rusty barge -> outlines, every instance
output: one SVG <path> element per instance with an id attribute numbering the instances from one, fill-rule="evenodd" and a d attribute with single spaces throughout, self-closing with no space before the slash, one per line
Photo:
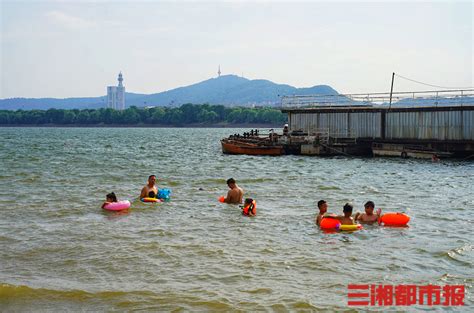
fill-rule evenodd
<path id="1" fill-rule="evenodd" d="M 230 154 L 262 155 L 278 156 L 284 154 L 284 149 L 281 144 L 273 143 L 256 136 L 252 138 L 226 138 L 221 140 L 221 142 L 223 153 Z"/>

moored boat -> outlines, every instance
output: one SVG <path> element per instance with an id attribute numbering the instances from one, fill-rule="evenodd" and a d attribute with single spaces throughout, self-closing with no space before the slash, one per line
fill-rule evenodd
<path id="1" fill-rule="evenodd" d="M 221 140 L 222 149 L 223 153 L 228 154 L 236 154 L 259 155 L 265 155 L 278 156 L 284 154 L 284 150 L 282 145 L 274 145 L 270 143 L 263 142 L 257 143 L 251 142 L 244 140 L 240 140 L 230 139 L 226 138 Z"/>

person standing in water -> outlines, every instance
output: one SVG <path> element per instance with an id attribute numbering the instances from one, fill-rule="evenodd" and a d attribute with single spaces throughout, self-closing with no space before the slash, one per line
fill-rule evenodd
<path id="1" fill-rule="evenodd" d="M 242 203 L 243 195 L 244 193 L 242 189 L 237 185 L 235 179 L 231 178 L 227 180 L 227 184 L 230 189 L 227 194 L 227 195 L 224 199 L 225 204 L 226 203 L 233 204 L 238 204 Z"/>
<path id="2" fill-rule="evenodd" d="M 381 215 L 381 208 L 377 209 L 376 214 L 374 214 L 374 211 L 375 205 L 373 201 L 369 201 L 364 204 L 365 212 L 366 213 L 359 213 L 361 212 L 356 213 L 354 220 L 357 221 L 361 223 L 373 224 L 373 223 L 377 222 Z"/>
<path id="3" fill-rule="evenodd" d="M 327 210 L 328 206 L 326 201 L 324 200 L 319 200 L 317 204 L 319 211 L 319 212 L 315 220 L 316 224 L 319 225 L 322 219 L 327 212 Z"/>
<path id="4" fill-rule="evenodd" d="M 349 203 L 346 203 L 343 208 L 343 215 L 341 216 L 337 216 L 337 218 L 341 223 L 343 225 L 354 225 L 355 223 L 353 218 L 352 217 L 353 205 Z"/>
<path id="5" fill-rule="evenodd" d="M 144 186 L 141 191 L 140 198 L 141 199 L 148 197 L 151 198 L 156 198 L 158 194 L 158 189 L 155 184 L 156 182 L 156 176 L 154 175 L 150 175 L 148 179 L 148 181 L 147 185 Z"/>

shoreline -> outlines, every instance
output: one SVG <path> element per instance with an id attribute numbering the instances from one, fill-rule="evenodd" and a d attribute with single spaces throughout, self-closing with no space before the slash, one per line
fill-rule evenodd
<path id="1" fill-rule="evenodd" d="M 34 128 L 273 128 L 278 129 L 283 127 L 283 125 L 278 125 L 259 123 L 254 123 L 244 124 L 246 123 L 229 124 L 194 124 L 178 125 L 156 124 L 136 124 L 132 125 L 124 124 L 0 124 L 0 128 L 25 128 L 29 127 Z"/>

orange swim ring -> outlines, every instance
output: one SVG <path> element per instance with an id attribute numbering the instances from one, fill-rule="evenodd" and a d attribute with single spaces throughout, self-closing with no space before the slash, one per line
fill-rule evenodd
<path id="1" fill-rule="evenodd" d="M 379 224 L 383 224 L 385 226 L 407 226 L 408 222 L 409 222 L 410 218 L 409 216 L 403 213 L 399 213 L 389 212 L 391 213 L 386 213 L 381 216 L 379 220 Z"/>
<path id="2" fill-rule="evenodd" d="M 334 218 L 328 217 L 323 217 L 321 220 L 320 225 L 319 225 L 321 229 L 339 229 L 339 228 L 341 224 L 339 220 Z"/>

